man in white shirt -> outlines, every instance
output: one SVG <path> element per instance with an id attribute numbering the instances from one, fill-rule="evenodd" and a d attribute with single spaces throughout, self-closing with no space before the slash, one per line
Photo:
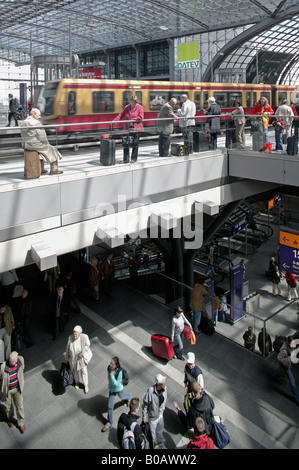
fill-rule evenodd
<path id="1" fill-rule="evenodd" d="M 277 119 L 279 121 L 284 122 L 285 126 L 285 131 L 286 139 L 291 136 L 290 135 L 291 129 L 293 119 L 292 118 L 294 115 L 292 108 L 288 105 L 288 102 L 285 98 L 274 114 L 278 116 Z M 283 117 L 279 117 L 280 116 L 285 116 Z"/>
<path id="2" fill-rule="evenodd" d="M 195 126 L 195 122 L 194 117 L 196 113 L 196 108 L 195 103 L 189 100 L 187 95 L 184 94 L 180 97 L 182 104 L 181 108 L 177 112 L 177 116 L 182 118 L 183 117 L 187 119 L 179 119 L 179 125 L 182 130 L 184 141 L 185 148 L 187 147 L 189 155 L 193 153 L 193 137 L 192 126 Z"/>

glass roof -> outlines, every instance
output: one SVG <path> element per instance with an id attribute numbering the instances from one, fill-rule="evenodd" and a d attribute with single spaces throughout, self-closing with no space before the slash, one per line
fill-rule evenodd
<path id="1" fill-rule="evenodd" d="M 298 51 L 298 24 L 299 0 L 87 0 L 0 0 L 0 58 L 20 65 L 30 63 L 31 55 L 69 55 L 70 51 L 77 54 L 90 51 L 97 51 L 171 38 L 177 38 L 250 25 L 264 24 L 265 30 L 251 39 L 249 47 L 253 49 L 266 46 L 277 50 L 286 51 L 293 55 Z M 235 54 L 225 58 L 232 66 L 243 60 L 250 60 L 250 56 L 243 57 L 246 45 L 242 44 L 243 50 L 239 54 L 239 60 Z"/>

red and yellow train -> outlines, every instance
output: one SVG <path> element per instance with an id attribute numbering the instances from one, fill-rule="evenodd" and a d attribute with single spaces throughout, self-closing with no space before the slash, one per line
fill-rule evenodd
<path id="1" fill-rule="evenodd" d="M 208 105 L 208 98 L 214 96 L 221 107 L 223 120 L 227 112 L 229 115 L 233 109 L 234 99 L 240 99 L 246 114 L 251 114 L 253 106 L 261 96 L 266 96 L 274 111 L 282 99 L 286 98 L 291 105 L 294 91 L 294 86 L 259 84 L 210 83 L 190 82 L 155 81 L 82 79 L 67 78 L 48 82 L 42 89 L 38 102 L 38 106 L 41 110 L 43 123 L 50 125 L 60 125 L 59 132 L 68 133 L 79 130 L 89 131 L 98 129 L 104 131 L 110 128 L 107 123 L 113 120 L 129 102 L 132 95 L 136 95 L 144 110 L 144 119 L 150 120 L 144 123 L 144 127 L 153 126 L 162 105 L 172 97 L 179 99 L 181 94 L 187 94 L 190 100 L 196 103 L 197 116 L 204 115 L 204 110 Z M 78 123 L 85 125 L 79 127 Z M 70 126 L 64 127 L 64 123 Z M 113 127 L 118 128 L 117 123 Z"/>

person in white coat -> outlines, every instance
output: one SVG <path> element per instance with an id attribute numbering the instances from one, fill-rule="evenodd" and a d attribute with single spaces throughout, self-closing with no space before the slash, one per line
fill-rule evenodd
<path id="1" fill-rule="evenodd" d="M 62 156 L 56 148 L 49 144 L 45 130 L 41 128 L 42 124 L 39 120 L 41 115 L 39 109 L 33 107 L 29 115 L 24 121 L 20 122 L 21 132 L 22 146 L 24 150 L 35 151 L 39 153 L 44 161 L 50 163 L 50 175 L 54 175 L 64 173 L 58 170 L 58 160 L 62 158 Z"/>
<path id="2" fill-rule="evenodd" d="M 289 105 L 287 100 L 285 99 L 281 101 L 281 105 L 276 109 L 275 115 L 277 116 L 277 120 L 285 123 L 285 133 L 286 139 L 291 136 L 291 130 L 294 114 L 292 109 Z"/>
<path id="3" fill-rule="evenodd" d="M 181 108 L 177 112 L 177 116 L 181 118 L 187 118 L 185 119 L 179 119 L 179 126 L 182 130 L 184 141 L 185 148 L 188 147 L 188 153 L 191 154 L 193 153 L 193 137 L 192 126 L 195 126 L 195 121 L 194 117 L 196 113 L 196 107 L 194 102 L 190 101 L 187 95 L 182 94 L 180 98 L 182 104 Z"/>
<path id="4" fill-rule="evenodd" d="M 185 359 L 182 354 L 183 352 L 183 343 L 182 338 L 185 325 L 186 323 L 192 330 L 192 327 L 190 323 L 183 313 L 183 312 L 180 306 L 177 306 L 174 311 L 174 315 L 172 319 L 172 328 L 171 337 L 172 343 L 175 339 L 176 343 L 174 347 L 175 354 L 174 358 L 180 359 L 180 360 L 184 361 Z"/>
<path id="5" fill-rule="evenodd" d="M 88 335 L 82 333 L 82 327 L 78 325 L 73 328 L 73 335 L 69 336 L 65 355 L 66 363 L 69 363 L 71 369 L 74 375 L 75 383 L 75 388 L 79 390 L 79 383 L 83 382 L 84 388 L 85 393 L 88 393 L 89 389 L 87 365 L 90 361 L 92 354 L 90 347 L 90 341 Z"/>

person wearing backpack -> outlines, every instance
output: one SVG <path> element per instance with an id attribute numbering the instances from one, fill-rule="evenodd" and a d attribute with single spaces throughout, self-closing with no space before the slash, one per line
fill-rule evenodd
<path id="1" fill-rule="evenodd" d="M 124 385 L 128 383 L 127 373 L 122 369 L 119 360 L 116 356 L 112 358 L 110 363 L 107 369 L 108 377 L 108 387 L 109 391 L 108 406 L 108 418 L 107 422 L 102 429 L 102 432 L 106 432 L 112 426 L 113 422 L 113 416 L 114 404 L 117 394 L 120 398 L 120 399 L 127 403 L 128 407 L 132 396 L 131 393 L 124 391 Z M 125 375 L 127 380 L 124 382 Z"/>
<path id="2" fill-rule="evenodd" d="M 209 437 L 208 437 L 206 433 L 204 420 L 200 417 L 198 417 L 195 421 L 194 430 L 195 436 L 191 438 L 186 448 L 189 449 L 215 449 L 215 446 L 213 440 Z"/>
<path id="3" fill-rule="evenodd" d="M 140 426 L 137 421 L 140 416 L 137 415 L 140 407 L 140 402 L 139 398 L 132 398 L 130 402 L 130 411 L 126 414 L 127 413 L 122 413 L 118 421 L 117 434 L 118 443 L 120 448 L 127 449 L 145 449 L 145 437 Z"/>

